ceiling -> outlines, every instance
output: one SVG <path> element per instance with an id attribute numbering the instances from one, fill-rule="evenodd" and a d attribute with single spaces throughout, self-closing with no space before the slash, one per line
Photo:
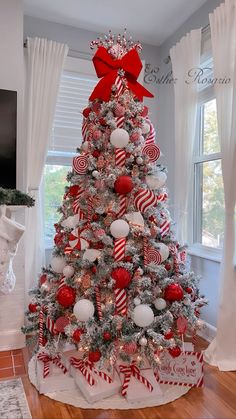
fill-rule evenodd
<path id="1" fill-rule="evenodd" d="M 24 0 L 24 14 L 76 27 L 94 31 L 99 33 L 106 32 L 110 29 L 116 32 L 122 31 L 126 27 L 133 38 L 149 44 L 158 46 L 162 43 L 182 25 L 206 0 L 104 0 Z"/>

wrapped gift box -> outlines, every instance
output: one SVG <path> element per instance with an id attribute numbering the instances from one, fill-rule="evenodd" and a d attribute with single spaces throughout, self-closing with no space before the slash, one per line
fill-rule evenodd
<path id="1" fill-rule="evenodd" d="M 121 384 L 119 376 L 115 370 L 111 373 L 104 369 L 102 370 L 97 369 L 95 364 L 90 363 L 82 360 L 78 358 L 74 359 L 75 361 L 71 365 L 70 371 L 75 380 L 75 381 L 81 392 L 89 403 L 93 403 L 103 399 L 114 395 L 120 392 Z M 109 377 L 113 381 L 109 382 L 102 378 L 105 376 Z M 100 373 L 102 376 L 97 375 Z"/>
<path id="2" fill-rule="evenodd" d="M 122 384 L 122 388 L 121 392 L 126 398 L 129 403 L 133 403 L 142 402 L 146 400 L 154 399 L 162 394 L 162 391 L 157 381 L 152 368 L 148 368 L 140 369 L 134 364 L 127 365 L 122 363 L 116 366 L 119 373 Z M 146 384 L 145 386 L 144 381 Z"/>
<path id="3" fill-rule="evenodd" d="M 51 361 L 49 363 L 49 374 L 44 378 L 44 362 L 38 359 L 36 361 L 36 367 L 38 387 L 39 393 L 46 393 L 58 391 L 68 390 L 77 388 L 76 386 L 74 378 L 70 376 L 69 372 L 64 373 L 62 369 Z M 61 361 L 64 366 L 62 359 Z"/>

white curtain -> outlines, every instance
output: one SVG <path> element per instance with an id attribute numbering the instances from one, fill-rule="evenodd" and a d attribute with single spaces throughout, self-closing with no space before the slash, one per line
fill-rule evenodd
<path id="1" fill-rule="evenodd" d="M 176 81 L 174 85 L 175 105 L 175 179 L 174 202 L 174 218 L 176 222 L 176 236 L 179 242 L 183 244 L 187 242 L 188 203 L 189 194 L 191 186 L 193 148 L 195 133 L 197 109 L 197 83 L 191 82 L 191 77 L 189 73 L 193 74 L 195 69 L 200 67 L 201 37 L 201 29 L 191 31 L 185 36 L 170 50 L 170 54 L 172 65 L 173 76 Z"/>
<path id="2" fill-rule="evenodd" d="M 236 197 L 236 97 L 236 4 L 235 0 L 227 0 L 222 4 L 209 16 L 210 22 L 214 67 L 214 76 L 217 78 L 231 79 L 229 83 L 224 83 L 216 82 L 215 87 L 217 110 L 217 114 L 219 137 L 221 146 L 222 160 L 222 169 L 224 189 L 225 209 L 224 246 L 221 268 L 220 289 L 220 302 L 218 314 L 217 333 L 216 337 L 205 352 L 205 360 L 211 364 L 218 366 L 220 370 L 226 371 L 231 370 L 236 370 L 236 329 L 235 325 L 236 313 L 236 273 L 234 267 L 234 261 L 235 225 L 234 220 Z"/>
<path id="3" fill-rule="evenodd" d="M 36 200 L 35 207 L 28 210 L 26 218 L 26 234 L 25 238 L 26 248 L 26 284 L 25 288 L 27 293 L 28 289 L 34 284 L 40 271 L 41 267 L 44 263 L 45 254 L 43 240 L 43 231 L 42 210 L 40 202 L 40 187 L 50 136 L 61 74 L 65 58 L 68 52 L 68 46 L 56 42 L 38 38 L 28 38 L 27 43 L 27 65 L 26 88 L 26 103 L 27 107 L 26 116 L 27 146 L 26 154 L 27 176 L 27 187 L 28 191 Z"/>

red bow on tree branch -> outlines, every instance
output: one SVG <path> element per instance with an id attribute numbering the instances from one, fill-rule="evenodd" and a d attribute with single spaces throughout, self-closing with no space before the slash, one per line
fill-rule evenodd
<path id="1" fill-rule="evenodd" d="M 123 70 L 125 73 L 124 77 L 126 78 L 128 87 L 136 96 L 139 100 L 143 100 L 143 96 L 152 97 L 154 95 L 145 89 L 140 83 L 136 82 L 142 68 L 142 64 L 139 56 L 136 50 L 132 49 L 120 59 L 115 60 L 112 58 L 104 47 L 99 47 L 93 59 L 94 66 L 97 74 L 98 78 L 102 78 L 98 83 L 94 89 L 89 99 L 91 100 L 100 99 L 104 101 L 109 101 L 110 97 L 112 86 L 115 82 L 116 78 L 118 74 L 118 70 Z"/>

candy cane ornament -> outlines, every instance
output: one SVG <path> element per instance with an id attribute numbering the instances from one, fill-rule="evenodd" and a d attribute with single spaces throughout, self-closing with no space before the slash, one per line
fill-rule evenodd
<path id="1" fill-rule="evenodd" d="M 43 332 L 44 316 L 42 307 L 41 306 L 39 313 L 39 333 L 38 344 L 40 348 L 41 346 L 42 348 L 44 339 Z"/>
<path id="2" fill-rule="evenodd" d="M 115 151 L 115 162 L 116 166 L 120 167 L 124 167 L 125 166 L 126 156 L 126 152 L 125 150 L 120 148 L 116 148 Z"/>
<path id="3" fill-rule="evenodd" d="M 116 309 L 115 313 L 118 315 L 126 315 L 127 313 L 127 303 L 128 301 L 126 291 L 123 289 L 117 288 L 114 290 L 115 296 L 115 301 Z"/>
<path id="4" fill-rule="evenodd" d="M 114 261 L 116 262 L 120 262 L 124 260 L 125 255 L 125 251 L 126 239 L 124 238 L 114 239 L 114 253 L 113 251 Z"/>
<path id="5" fill-rule="evenodd" d="M 176 276 L 179 276 L 179 264 L 178 259 L 176 246 L 174 245 L 169 245 L 169 249 L 171 256 L 172 254 L 173 261 L 173 265 L 174 271 Z"/>
<path id="6" fill-rule="evenodd" d="M 101 294 L 99 286 L 96 286 L 95 289 L 95 294 L 97 310 L 99 320 L 102 320 L 103 316 L 102 311 L 101 298 Z"/>
<path id="7" fill-rule="evenodd" d="M 120 201 L 120 206 L 118 214 L 118 218 L 124 217 L 122 216 L 125 215 L 127 208 L 127 206 L 128 200 L 126 195 L 120 195 L 119 199 Z"/>

